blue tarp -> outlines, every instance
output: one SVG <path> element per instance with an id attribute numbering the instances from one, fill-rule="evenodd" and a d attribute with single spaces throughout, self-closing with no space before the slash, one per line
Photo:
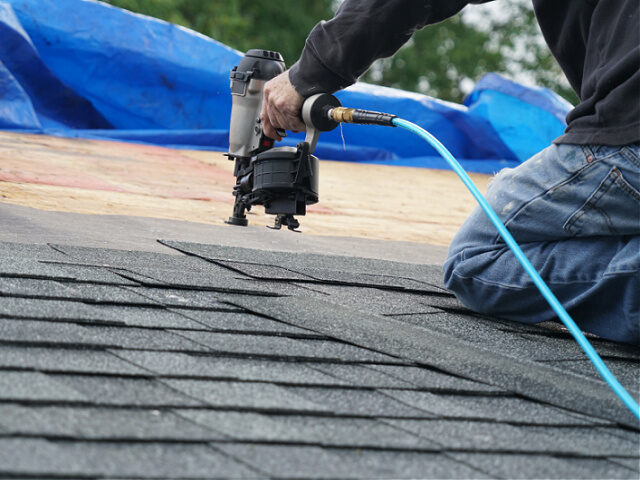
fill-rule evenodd
<path id="1" fill-rule="evenodd" d="M 155 19 L 135 14 L 92 0 L 0 0 L 0 129 L 75 137 L 125 140 L 171 146 L 225 150 L 228 145 L 228 126 L 231 104 L 228 73 L 241 57 L 241 53 L 193 31 Z M 344 105 L 394 113 L 418 124 L 430 131 L 444 143 L 469 171 L 490 173 L 506 166 L 515 166 L 546 146 L 564 131 L 564 117 L 572 106 L 547 89 L 526 87 L 490 73 L 481 80 L 462 106 L 418 94 L 359 83 L 338 94 Z M 339 160 L 426 167 L 447 168 L 435 152 L 421 140 L 405 131 L 383 127 L 348 125 L 322 135 L 316 153 L 321 158 Z M 295 144 L 301 136 L 291 135 L 284 144 Z"/>

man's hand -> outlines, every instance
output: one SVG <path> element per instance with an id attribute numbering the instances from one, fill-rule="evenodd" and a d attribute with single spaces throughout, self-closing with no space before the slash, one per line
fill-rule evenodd
<path id="1" fill-rule="evenodd" d="M 261 120 L 263 131 L 266 136 L 279 141 L 283 138 L 276 132 L 276 128 L 279 128 L 291 131 L 295 133 L 306 130 L 306 126 L 300 117 L 300 112 L 304 99 L 294 88 L 289 79 L 289 72 L 285 71 L 265 84 L 261 114 Z"/>

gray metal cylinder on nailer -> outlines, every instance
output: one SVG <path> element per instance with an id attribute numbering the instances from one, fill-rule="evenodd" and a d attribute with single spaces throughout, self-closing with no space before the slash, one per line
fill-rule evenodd
<path id="1" fill-rule="evenodd" d="M 230 122 L 229 143 L 230 141 L 229 155 L 233 157 L 250 158 L 260 147 L 263 136 L 262 127 L 260 123 L 260 114 L 262 102 L 264 83 L 285 71 L 285 64 L 281 55 L 277 52 L 265 50 L 254 49 L 248 51 L 237 66 L 230 73 L 232 101 L 232 110 Z"/>

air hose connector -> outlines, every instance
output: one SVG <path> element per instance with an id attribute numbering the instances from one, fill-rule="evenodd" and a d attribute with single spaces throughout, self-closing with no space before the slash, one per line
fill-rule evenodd
<path id="1" fill-rule="evenodd" d="M 326 111 L 329 119 L 339 123 L 344 123 L 365 124 L 387 126 L 395 126 L 392 121 L 397 117 L 391 114 L 366 110 L 342 107 L 336 107 Z"/>

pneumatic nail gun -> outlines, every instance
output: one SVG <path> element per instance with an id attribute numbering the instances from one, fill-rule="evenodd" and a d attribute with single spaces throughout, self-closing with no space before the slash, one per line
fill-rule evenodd
<path id="1" fill-rule="evenodd" d="M 306 215 L 306 205 L 318 203 L 318 159 L 313 155 L 320 132 L 332 130 L 339 123 L 329 118 L 328 111 L 341 105 L 337 98 L 328 94 L 313 95 L 304 102 L 301 114 L 306 126 L 306 138 L 295 147 L 284 146 L 274 147 L 274 140 L 264 135 L 260 118 L 264 84 L 285 70 L 285 65 L 281 55 L 277 52 L 253 49 L 248 51 L 237 66 L 230 73 L 232 101 L 228 158 L 235 161 L 234 175 L 237 181 L 233 191 L 235 198 L 232 216 L 225 222 L 234 225 L 246 226 L 248 222 L 246 215 L 253 205 L 263 205 L 266 213 L 276 215 L 273 228 L 278 229 L 285 225 L 291 230 L 296 230 L 300 225 L 294 215 Z"/>

